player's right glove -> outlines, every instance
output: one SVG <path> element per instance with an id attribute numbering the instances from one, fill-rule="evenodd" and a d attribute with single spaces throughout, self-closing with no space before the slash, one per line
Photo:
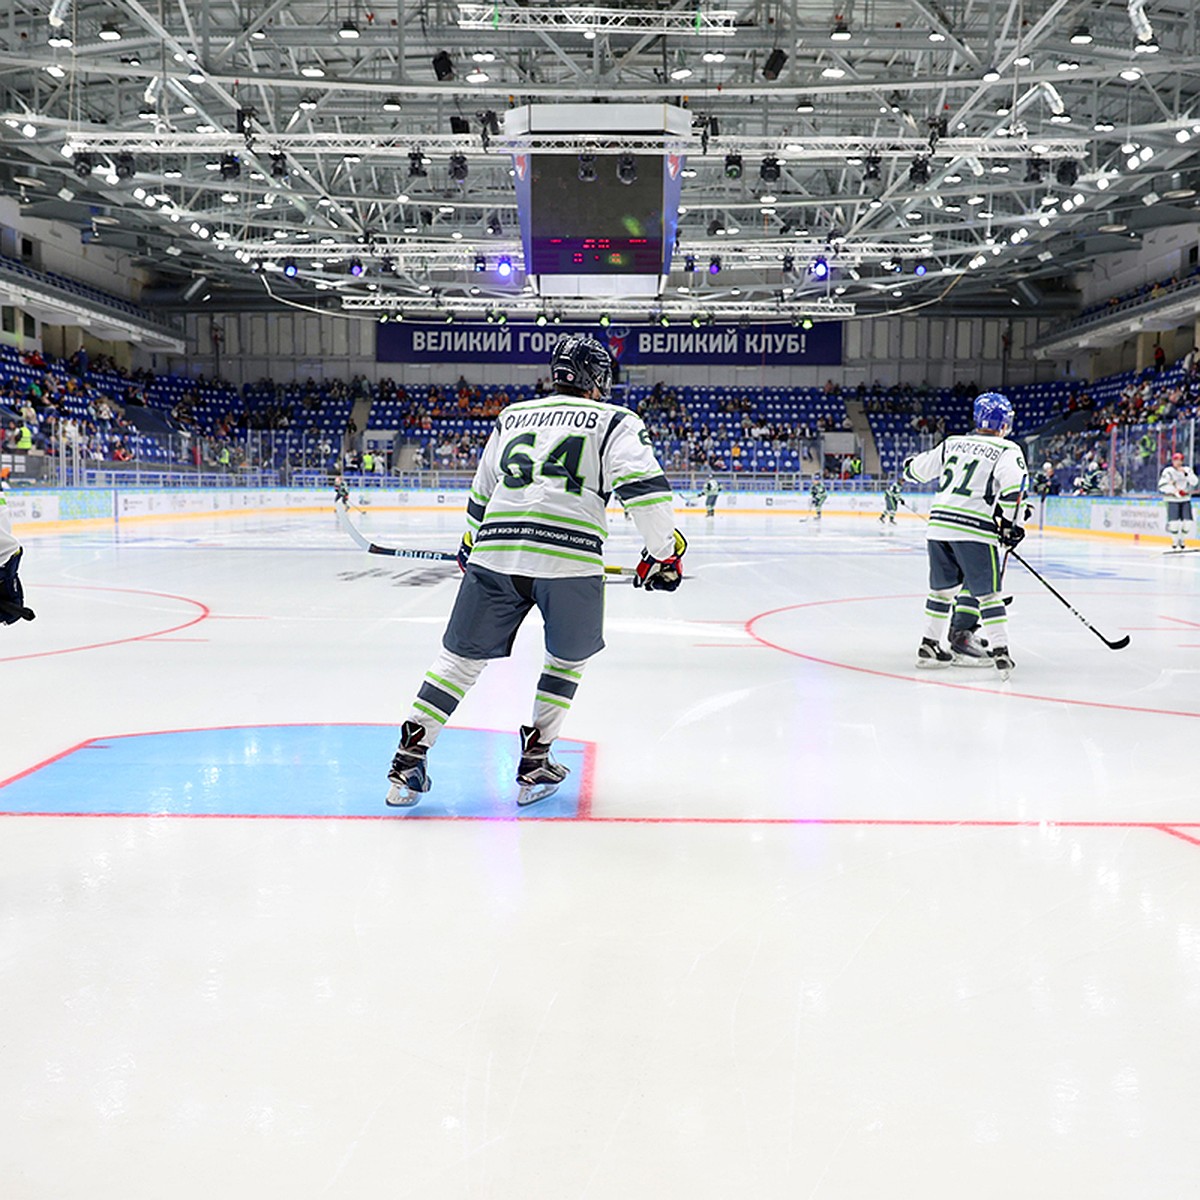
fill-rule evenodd
<path id="1" fill-rule="evenodd" d="M 1003 519 L 999 523 L 999 539 L 1002 545 L 1011 549 L 1019 545 L 1025 536 L 1025 530 L 1021 526 Z"/>
<path id="2" fill-rule="evenodd" d="M 32 610 L 25 606 L 23 588 L 18 575 L 19 563 L 24 550 L 18 549 L 0 568 L 0 624 L 10 625 L 22 620 L 32 620 L 36 617 Z"/>
<path id="3" fill-rule="evenodd" d="M 687 540 L 677 528 L 674 532 L 675 553 L 663 560 L 654 559 L 646 550 L 642 551 L 641 558 L 635 570 L 634 587 L 650 591 L 655 590 L 674 591 L 683 579 L 682 558 L 687 549 Z"/>
<path id="4" fill-rule="evenodd" d="M 473 538 L 471 532 L 467 530 L 464 534 L 458 551 L 456 555 L 456 561 L 461 571 L 465 573 L 468 561 L 473 548 Z"/>

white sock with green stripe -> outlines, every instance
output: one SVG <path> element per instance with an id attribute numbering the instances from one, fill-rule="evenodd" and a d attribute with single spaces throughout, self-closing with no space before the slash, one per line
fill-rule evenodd
<path id="1" fill-rule="evenodd" d="M 1003 598 L 999 592 L 979 597 L 981 624 L 989 642 L 993 649 L 1006 648 L 1008 644 L 1007 631 L 1007 613 Z"/>
<path id="2" fill-rule="evenodd" d="M 950 621 L 956 592 L 956 588 L 947 590 L 931 590 L 928 595 L 925 610 L 927 621 L 924 637 L 940 644 L 945 638 Z"/>
<path id="3" fill-rule="evenodd" d="M 479 677 L 488 660 L 471 660 L 453 654 L 443 648 L 426 674 L 412 707 L 406 718 L 419 724 L 425 729 L 425 744 L 431 747 L 449 718 Z"/>
<path id="4" fill-rule="evenodd" d="M 569 711 L 587 660 L 572 662 L 547 655 L 543 669 L 538 681 L 533 710 L 532 724 L 539 730 L 539 741 L 548 744 L 556 738 Z"/>

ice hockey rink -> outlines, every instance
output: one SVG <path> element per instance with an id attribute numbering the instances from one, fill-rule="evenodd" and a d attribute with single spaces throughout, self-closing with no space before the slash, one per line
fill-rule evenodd
<path id="1" fill-rule="evenodd" d="M 492 664 L 430 759 L 435 790 L 413 811 L 382 806 L 397 724 L 437 647 L 459 574 L 453 565 L 366 556 L 325 515 L 211 518 L 27 539 L 23 578 L 38 621 L 0 630 L 6 732 L 0 739 L 0 992 L 6 1200 L 137 1197 L 528 1198 L 1185 1197 L 1200 1191 L 1195 1139 L 1200 1003 L 1200 822 L 1194 749 L 1200 708 L 1200 554 L 1164 556 L 1161 545 L 1031 534 L 1021 551 L 1107 638 L 1132 637 L 1113 653 L 1021 567 L 1009 568 L 1014 675 L 914 669 L 925 591 L 924 526 L 911 516 L 889 531 L 872 518 L 807 519 L 686 508 L 678 518 L 691 543 L 686 584 L 672 596 L 607 586 L 607 650 L 590 664 L 560 745 L 572 779 L 553 800 L 517 814 L 511 771 L 541 659 L 536 614 L 509 661 Z M 460 513 L 355 515 L 379 542 L 454 550 Z M 630 566 L 640 543 L 617 516 L 608 558 Z"/>

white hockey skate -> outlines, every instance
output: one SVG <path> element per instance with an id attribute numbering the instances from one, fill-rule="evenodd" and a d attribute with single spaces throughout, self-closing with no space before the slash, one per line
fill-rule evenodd
<path id="1" fill-rule="evenodd" d="M 520 730 L 521 752 L 516 781 L 520 787 L 517 802 L 520 807 L 531 805 L 554 794 L 569 773 L 569 768 L 557 763 L 550 755 L 550 744 L 541 742 L 536 727 L 522 726 Z"/>
<path id="2" fill-rule="evenodd" d="M 429 791 L 433 783 L 426 770 L 427 747 L 423 744 L 424 730 L 420 724 L 406 720 L 401 728 L 400 745 L 394 757 L 388 775 L 390 787 L 384 802 L 390 807 L 409 807 L 417 803 L 421 795 Z"/>

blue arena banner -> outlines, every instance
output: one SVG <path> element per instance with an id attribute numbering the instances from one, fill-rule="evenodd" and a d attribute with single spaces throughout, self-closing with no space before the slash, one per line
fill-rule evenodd
<path id="1" fill-rule="evenodd" d="M 376 360 L 381 363 L 431 364 L 442 363 L 546 364 L 559 338 L 569 332 L 588 332 L 606 344 L 621 366 L 695 365 L 840 366 L 842 361 L 842 323 L 834 322 L 817 323 L 809 331 L 789 324 L 723 325 L 664 327 L 657 325 L 590 326 L 459 323 L 445 324 L 406 322 L 377 325 Z"/>

